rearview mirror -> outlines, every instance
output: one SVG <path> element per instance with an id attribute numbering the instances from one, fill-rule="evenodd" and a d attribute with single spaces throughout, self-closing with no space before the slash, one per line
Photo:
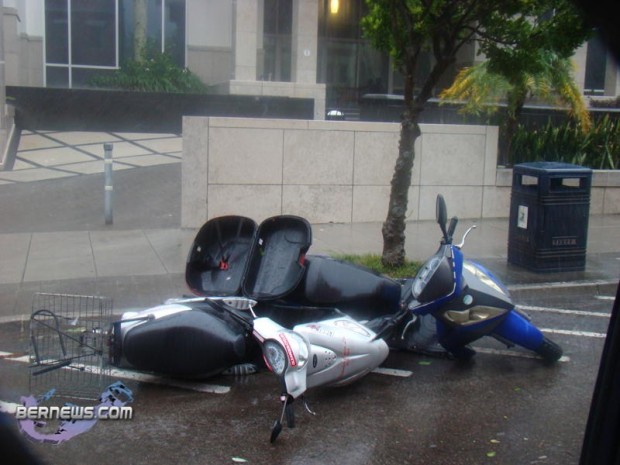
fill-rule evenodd
<path id="1" fill-rule="evenodd" d="M 444 229 L 447 221 L 447 210 L 445 201 L 442 195 L 438 193 L 436 201 L 436 220 L 439 225 Z"/>
<path id="2" fill-rule="evenodd" d="M 436 220 L 439 225 L 446 243 L 450 242 L 449 236 L 446 229 L 447 217 L 447 209 L 444 198 L 441 194 L 438 194 L 436 201 Z"/>

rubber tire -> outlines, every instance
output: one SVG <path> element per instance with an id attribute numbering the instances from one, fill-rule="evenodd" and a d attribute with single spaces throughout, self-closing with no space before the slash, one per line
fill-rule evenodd
<path id="1" fill-rule="evenodd" d="M 544 336 L 543 341 L 539 347 L 535 352 L 540 356 L 541 356 L 544 361 L 548 363 L 553 363 L 559 360 L 563 354 L 563 350 L 559 345 L 545 337 Z"/>

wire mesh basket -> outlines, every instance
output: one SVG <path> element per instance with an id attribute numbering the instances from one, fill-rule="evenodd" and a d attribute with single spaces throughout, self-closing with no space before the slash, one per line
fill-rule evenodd
<path id="1" fill-rule="evenodd" d="M 30 324 L 30 348 L 29 385 L 31 394 L 40 395 L 54 389 L 54 396 L 76 399 L 96 400 L 110 380 L 110 368 L 108 350 L 108 337 L 112 314 L 112 299 L 106 297 L 43 293 L 36 293 L 33 300 Z"/>

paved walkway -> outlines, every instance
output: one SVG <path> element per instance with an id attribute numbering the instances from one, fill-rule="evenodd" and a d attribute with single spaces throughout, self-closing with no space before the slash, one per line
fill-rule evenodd
<path id="1" fill-rule="evenodd" d="M 32 131 L 22 131 L 19 146 L 12 171 L 0 171 L 0 184 L 38 181 L 103 172 L 104 143 L 113 143 L 114 170 L 120 170 L 180 162 L 182 151 L 182 137 L 173 134 L 127 133 Z"/>
<path id="2" fill-rule="evenodd" d="M 167 298 L 189 292 L 184 282 L 185 260 L 196 231 L 180 229 L 180 180 L 181 137 L 169 134 L 85 133 L 73 132 L 29 132 L 22 135 L 14 170 L 0 173 L 0 320 L 30 313 L 31 298 L 36 291 L 108 296 L 114 299 L 116 309 L 141 308 L 158 304 Z M 537 274 L 507 264 L 508 219 L 488 219 L 477 221 L 479 227 L 468 238 L 464 253 L 483 262 L 508 284 L 559 282 L 612 282 L 620 277 L 620 215 L 590 217 L 586 270 L 582 272 Z M 313 244 L 309 253 L 381 253 L 382 243 L 380 223 L 357 223 L 353 224 L 313 224 Z M 440 237 L 437 225 L 433 221 L 408 223 L 406 248 L 409 259 L 423 260 L 435 251 Z M 103 142 L 114 143 L 114 170 L 121 170 L 115 190 L 115 213 L 113 225 L 104 225 L 102 188 Z M 457 230 L 457 238 L 472 221 L 462 220 Z"/>

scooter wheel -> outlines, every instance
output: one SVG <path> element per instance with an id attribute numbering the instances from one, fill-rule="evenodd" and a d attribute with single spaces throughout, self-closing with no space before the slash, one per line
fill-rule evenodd
<path id="1" fill-rule="evenodd" d="M 543 341 L 539 347 L 536 351 L 537 354 L 541 356 L 544 361 L 548 363 L 553 363 L 559 360 L 563 354 L 563 350 L 559 345 L 545 337 L 544 336 Z"/>

